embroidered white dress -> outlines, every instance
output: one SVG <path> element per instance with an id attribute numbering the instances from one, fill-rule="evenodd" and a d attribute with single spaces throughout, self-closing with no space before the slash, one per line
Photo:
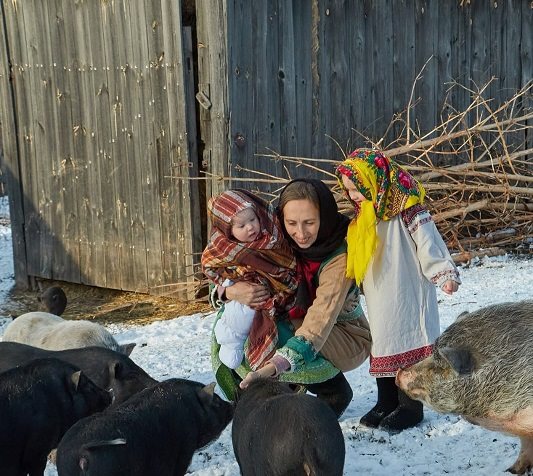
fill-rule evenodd
<path id="1" fill-rule="evenodd" d="M 424 207 L 417 205 L 406 210 L 388 221 L 382 221 L 376 226 L 379 240 L 377 249 L 370 263 L 363 281 L 363 291 L 368 311 L 368 318 L 373 342 L 371 354 L 370 374 L 374 376 L 394 376 L 399 368 L 410 366 L 431 354 L 432 345 L 440 333 L 440 329 L 436 288 L 450 279 L 460 283 L 459 274 L 446 246 L 429 213 Z"/>

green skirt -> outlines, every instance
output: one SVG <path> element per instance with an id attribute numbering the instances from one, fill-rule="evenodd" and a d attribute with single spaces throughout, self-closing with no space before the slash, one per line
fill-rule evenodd
<path id="1" fill-rule="evenodd" d="M 235 401 L 239 384 L 251 370 L 251 369 L 245 358 L 242 364 L 234 370 L 230 369 L 220 361 L 219 356 L 220 345 L 216 341 L 214 333 L 214 327 L 222 314 L 224 307 L 222 307 L 217 314 L 213 326 L 211 337 L 211 357 L 213 372 L 220 388 L 228 400 Z M 279 377 L 279 381 L 304 385 L 323 382 L 329 380 L 339 373 L 339 370 L 328 360 L 318 354 L 316 358 L 302 366 L 299 371 L 282 373 Z M 288 339 L 294 336 L 292 325 L 286 320 L 281 320 L 277 322 L 278 334 L 278 347 L 282 347 L 286 343 Z"/>

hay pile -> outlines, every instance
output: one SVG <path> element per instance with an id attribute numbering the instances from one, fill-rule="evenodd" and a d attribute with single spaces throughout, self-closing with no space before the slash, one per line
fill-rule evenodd
<path id="1" fill-rule="evenodd" d="M 68 301 L 63 318 L 72 320 L 81 319 L 94 321 L 102 324 L 123 323 L 140 325 L 145 324 L 158 320 L 166 320 L 185 315 L 189 315 L 201 312 L 208 312 L 212 309 L 204 302 L 183 302 L 170 297 L 158 296 L 100 288 L 71 283 L 51 281 L 39 281 L 39 286 L 42 290 L 30 291 L 12 290 L 2 309 L 2 315 L 14 317 L 26 312 L 41 310 L 37 297 L 47 288 L 56 285 L 62 287 L 66 294 Z"/>

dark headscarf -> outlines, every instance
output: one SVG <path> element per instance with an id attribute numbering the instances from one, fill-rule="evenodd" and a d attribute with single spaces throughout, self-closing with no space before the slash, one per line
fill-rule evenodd
<path id="1" fill-rule="evenodd" d="M 338 207 L 333 194 L 326 184 L 320 180 L 303 178 L 294 180 L 285 186 L 280 195 L 280 199 L 289 184 L 296 182 L 305 182 L 311 184 L 315 190 L 318 196 L 320 208 L 320 226 L 316 241 L 307 249 L 300 248 L 288 234 L 284 224 L 283 215 L 282 210 L 278 208 L 282 229 L 287 239 L 297 255 L 313 261 L 321 261 L 325 259 L 342 244 L 346 237 L 347 230 L 350 220 L 338 211 Z"/>

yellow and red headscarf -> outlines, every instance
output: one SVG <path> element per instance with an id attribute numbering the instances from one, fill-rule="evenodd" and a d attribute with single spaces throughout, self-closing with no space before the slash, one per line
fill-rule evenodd
<path id="1" fill-rule="evenodd" d="M 357 285 L 361 284 L 370 261 L 376 249 L 378 242 L 376 226 L 379 220 L 389 220 L 404 210 L 414 205 L 423 203 L 425 191 L 422 185 L 409 173 L 393 161 L 383 155 L 380 151 L 371 149 L 356 149 L 337 167 L 336 172 L 341 188 L 345 190 L 342 180 L 343 175 L 352 181 L 358 190 L 366 199 L 360 205 L 351 200 L 355 208 L 356 214 L 348 228 L 347 237 L 348 248 L 347 277 L 355 278 Z"/>

